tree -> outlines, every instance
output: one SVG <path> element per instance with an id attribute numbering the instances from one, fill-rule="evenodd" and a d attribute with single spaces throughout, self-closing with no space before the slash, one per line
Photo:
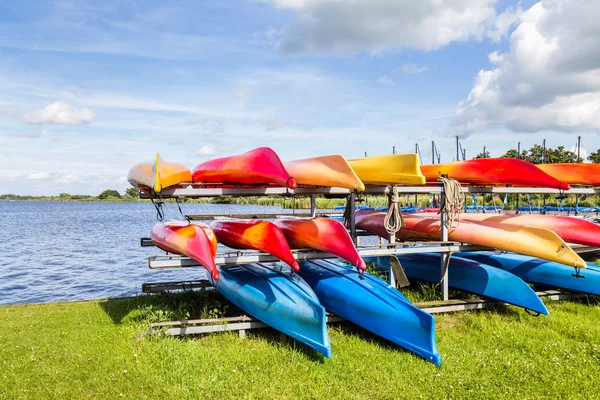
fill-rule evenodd
<path id="1" fill-rule="evenodd" d="M 138 197 L 140 192 L 139 191 L 137 188 L 132 187 L 127 189 L 126 188 L 124 195 L 128 197 Z"/>
<path id="2" fill-rule="evenodd" d="M 474 159 L 489 158 L 490 158 L 490 152 L 486 150 L 484 154 L 483 152 L 478 154 L 477 155 Z"/>
<path id="3" fill-rule="evenodd" d="M 576 161 L 576 154 L 571 151 L 566 150 L 564 146 L 559 146 L 555 149 L 551 148 L 547 149 L 547 154 L 546 163 L 571 163 Z"/>
<path id="4" fill-rule="evenodd" d="M 121 198 L 121 194 L 118 191 L 110 189 L 104 191 L 99 195 L 98 196 L 99 199 L 107 199 L 110 197 L 111 197 Z"/>
<path id="5" fill-rule="evenodd" d="M 527 157 L 527 152 L 526 150 L 522 150 L 520 156 L 516 149 L 509 149 L 505 154 L 500 157 L 503 158 L 513 158 L 526 159 Z"/>
<path id="6" fill-rule="evenodd" d="M 600 163 L 600 150 L 599 148 L 596 152 L 593 152 L 586 158 L 593 163 Z"/>

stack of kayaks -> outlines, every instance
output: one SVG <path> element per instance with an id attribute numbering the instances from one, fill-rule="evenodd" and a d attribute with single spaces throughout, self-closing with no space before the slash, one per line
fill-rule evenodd
<path id="1" fill-rule="evenodd" d="M 327 218 L 298 219 L 286 218 L 273 221 L 224 219 L 207 224 L 173 221 L 156 223 L 150 237 L 160 249 L 190 257 L 207 270 L 216 289 L 234 304 L 254 317 L 331 358 L 331 347 L 326 325 L 326 309 L 438 365 L 441 359 L 436 347 L 433 317 L 412 305 L 402 294 L 383 281 L 365 272 L 366 266 L 343 223 Z M 398 154 L 346 160 L 338 154 L 283 162 L 271 148 L 261 147 L 239 155 L 219 158 L 201 163 L 191 171 L 182 165 L 162 161 L 158 154 L 153 162 L 138 164 L 131 168 L 127 179 L 132 185 L 151 195 L 159 195 L 165 190 L 193 185 L 199 187 L 283 187 L 294 190 L 299 186 L 337 187 L 361 192 L 368 185 L 422 185 L 436 182 L 442 174 L 468 185 L 505 185 L 543 187 L 567 190 L 570 184 L 597 185 L 597 167 L 586 164 L 542 165 L 538 167 L 520 160 L 508 159 L 482 159 L 419 167 L 417 154 Z M 587 265 L 565 242 L 600 247 L 600 227 L 584 220 L 557 216 L 467 214 L 449 229 L 449 240 L 499 249 L 512 254 L 499 254 L 490 252 L 464 253 L 452 256 L 449 266 L 449 286 L 547 315 L 547 309 L 527 283 L 599 295 L 600 267 L 593 266 L 582 272 Z M 436 214 L 421 213 L 404 215 L 405 225 L 395 233 L 398 240 L 440 240 L 440 220 Z M 417 254 L 399 256 L 407 277 L 440 282 L 440 254 Z M 216 266 L 217 242 L 234 249 L 253 250 L 271 254 L 282 262 Z M 389 236 L 384 226 L 385 212 L 360 211 L 356 213 L 356 227 L 385 238 Z M 293 249 L 311 249 L 341 258 L 297 262 Z"/>

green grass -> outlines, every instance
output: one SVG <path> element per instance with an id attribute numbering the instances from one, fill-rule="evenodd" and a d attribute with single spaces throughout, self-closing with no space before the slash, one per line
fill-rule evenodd
<path id="1" fill-rule="evenodd" d="M 216 334 L 184 339 L 158 336 L 135 337 L 147 329 L 149 322 L 183 315 L 196 316 L 224 309 L 217 294 L 204 295 L 185 293 L 181 295 L 153 296 L 85 302 L 0 307 L 0 399 L 161 398 L 371 398 L 454 398 L 536 398 L 588 398 L 598 396 L 597 379 L 600 373 L 600 302 L 596 299 L 577 301 L 548 302 L 549 317 L 534 317 L 515 307 L 498 307 L 494 309 L 436 316 L 437 341 L 443 364 L 439 368 L 349 323 L 335 324 L 329 328 L 333 351 L 333 359 L 325 359 L 313 351 L 270 329 L 250 331 L 245 339 L 239 339 L 235 333 Z M 227 308 L 226 315 L 235 311 Z"/>

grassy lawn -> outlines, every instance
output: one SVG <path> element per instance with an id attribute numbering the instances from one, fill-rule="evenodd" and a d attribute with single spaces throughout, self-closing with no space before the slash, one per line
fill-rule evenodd
<path id="1" fill-rule="evenodd" d="M 329 327 L 334 358 L 326 359 L 271 329 L 249 331 L 245 339 L 239 339 L 235 333 L 217 334 L 185 339 L 153 335 L 140 339 L 135 336 L 147 330 L 149 322 L 179 315 L 214 313 L 220 300 L 214 296 L 209 307 L 193 305 L 189 293 L 178 305 L 175 295 L 166 299 L 154 296 L 84 302 L 0 307 L 0 399 L 97 398 L 325 398 L 487 398 L 492 399 L 503 398 L 587 398 L 599 396 L 600 355 L 600 302 L 595 298 L 558 302 L 548 301 L 549 317 L 534 317 L 517 308 L 509 307 L 436 316 L 437 339 L 443 365 L 439 368 L 346 322 Z"/>

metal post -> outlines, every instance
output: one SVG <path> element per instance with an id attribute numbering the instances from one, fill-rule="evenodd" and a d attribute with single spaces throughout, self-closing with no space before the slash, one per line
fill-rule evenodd
<path id="1" fill-rule="evenodd" d="M 365 157 L 367 157 L 367 151 L 365 151 L 364 154 Z"/>
<path id="2" fill-rule="evenodd" d="M 392 154 L 396 154 L 396 151 L 395 146 L 394 144 Z"/>
<path id="3" fill-rule="evenodd" d="M 581 141 L 581 136 L 578 136 L 577 143 L 577 163 L 580 163 L 581 161 L 580 155 Z"/>
<path id="4" fill-rule="evenodd" d="M 432 143 L 432 164 L 435 164 L 435 145 L 434 141 L 430 142 Z"/>
<path id="5" fill-rule="evenodd" d="M 441 278 L 442 300 L 446 302 L 449 298 L 448 291 L 448 272 L 447 268 L 449 260 L 450 254 L 443 252 L 445 253 L 441 253 Z M 445 212 L 440 212 L 440 230 L 441 236 L 440 238 L 442 242 L 448 242 L 448 232 L 446 226 L 447 216 Z M 440 196 L 440 204 L 444 204 L 446 195 L 443 186 L 440 182 L 439 185 L 441 187 Z M 446 173 L 441 176 L 447 178 Z"/>
<path id="6" fill-rule="evenodd" d="M 518 142 L 517 151 L 517 159 L 521 159 L 521 142 Z"/>
<path id="7" fill-rule="evenodd" d="M 312 194 L 310 198 L 311 200 L 311 218 L 317 217 L 316 216 L 316 194 Z"/>
<path id="8" fill-rule="evenodd" d="M 486 146 L 483 146 L 483 158 L 487 158 L 486 153 Z"/>
<path id="9" fill-rule="evenodd" d="M 456 136 L 456 161 L 459 161 L 460 160 L 459 155 L 459 136 Z"/>
<path id="10" fill-rule="evenodd" d="M 355 221 L 355 194 L 353 191 L 350 195 L 350 200 L 349 204 L 350 210 L 350 231 L 351 237 L 355 245 L 357 245 L 357 239 Z"/>
<path id="11" fill-rule="evenodd" d="M 517 192 L 516 197 L 516 214 L 519 214 L 519 195 Z"/>

